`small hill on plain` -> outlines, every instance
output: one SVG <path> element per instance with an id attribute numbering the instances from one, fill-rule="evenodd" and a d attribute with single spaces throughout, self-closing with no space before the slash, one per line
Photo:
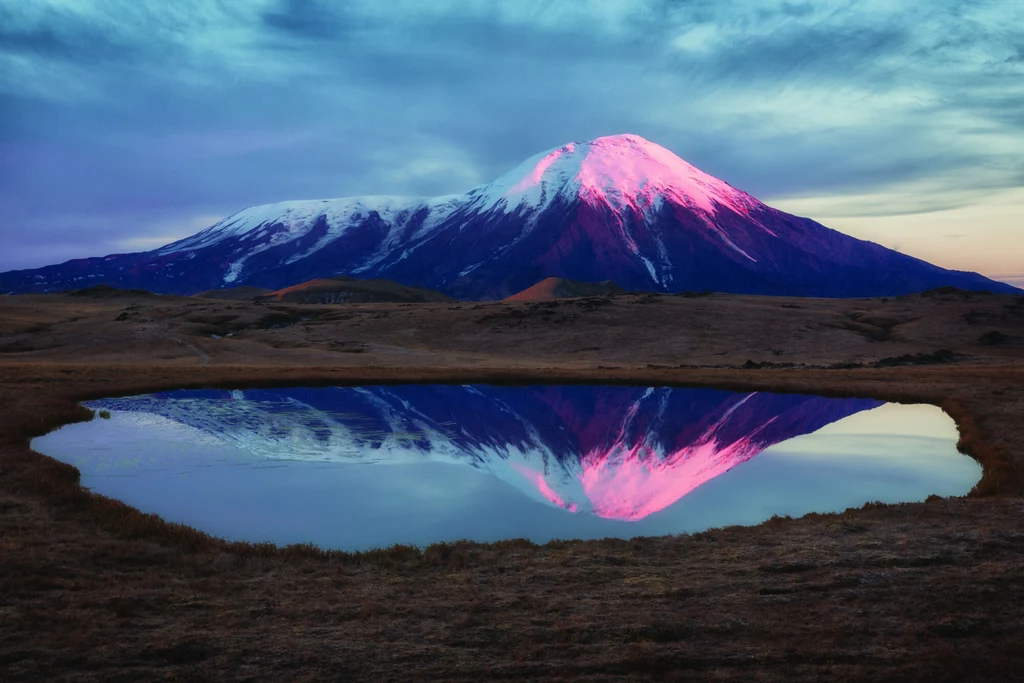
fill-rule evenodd
<path id="1" fill-rule="evenodd" d="M 532 286 L 506 298 L 505 301 L 544 301 L 562 298 L 570 298 L 600 296 L 608 296 L 627 293 L 624 289 L 610 280 L 599 282 L 585 282 L 555 277 L 548 277 Z"/>
<path id="2" fill-rule="evenodd" d="M 249 286 L 241 286 L 232 288 L 207 290 L 194 295 L 194 297 L 220 300 L 239 301 L 250 301 L 258 297 L 266 296 L 274 293 L 274 290 L 264 288 Z"/>
<path id="3" fill-rule="evenodd" d="M 332 278 L 318 278 L 255 297 L 259 301 L 326 304 L 349 303 L 400 303 L 451 302 L 455 300 L 435 290 L 424 288 L 406 286 L 394 281 L 385 279 L 370 279 L 364 280 L 350 277 L 340 276 Z"/>

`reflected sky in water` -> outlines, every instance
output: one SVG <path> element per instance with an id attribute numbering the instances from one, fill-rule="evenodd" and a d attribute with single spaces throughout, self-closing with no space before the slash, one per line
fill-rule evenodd
<path id="1" fill-rule="evenodd" d="M 980 478 L 979 465 L 956 451 L 957 430 L 951 419 L 934 406 L 884 404 L 871 400 L 671 388 L 566 386 L 519 387 L 412 385 L 407 386 L 226 391 L 182 391 L 89 402 L 90 408 L 111 410 L 112 419 L 68 426 L 34 441 L 33 448 L 80 468 L 83 485 L 147 511 L 232 539 L 283 543 L 312 542 L 325 547 L 351 549 L 467 538 L 475 540 L 627 537 L 688 532 L 732 524 L 755 524 L 771 516 L 842 510 L 869 501 L 899 502 L 966 493 Z"/>

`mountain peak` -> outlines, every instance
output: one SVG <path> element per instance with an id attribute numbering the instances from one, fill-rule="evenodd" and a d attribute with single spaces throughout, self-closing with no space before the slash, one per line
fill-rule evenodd
<path id="1" fill-rule="evenodd" d="M 757 200 L 693 166 L 663 147 L 636 134 L 618 134 L 581 142 L 572 142 L 534 155 L 492 183 L 475 191 L 490 209 L 503 203 L 507 211 L 521 208 L 542 208 L 558 197 L 605 204 L 616 209 L 631 209 L 644 214 L 668 200 L 714 216 L 721 206 L 748 216 L 750 209 L 760 205 Z"/>
<path id="2" fill-rule="evenodd" d="M 342 275 L 387 279 L 465 299 L 502 299 L 550 277 L 583 282 L 614 281 L 627 290 L 670 292 L 697 290 L 799 296 L 890 296 L 949 285 L 971 290 L 1020 291 L 974 274 L 948 271 L 891 250 L 838 233 L 815 222 L 778 211 L 689 164 L 665 148 L 633 133 L 568 143 L 533 156 L 493 182 L 460 195 L 430 198 L 368 197 L 284 202 L 245 209 L 194 235 L 149 252 L 113 255 L 32 270 L 0 273 L 0 291 L 58 291 L 104 284 L 169 293 L 185 293 L 245 285 L 275 290 L 309 280 Z"/>

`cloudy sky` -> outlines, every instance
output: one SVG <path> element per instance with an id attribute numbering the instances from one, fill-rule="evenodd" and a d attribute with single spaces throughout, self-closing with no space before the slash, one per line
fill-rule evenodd
<path id="1" fill-rule="evenodd" d="M 43 265 L 76 257 L 151 248 L 197 231 L 246 206 L 283 200 L 370 194 L 428 195 L 459 192 L 490 180 L 534 153 L 571 141 L 624 132 L 640 134 L 769 204 L 948 267 L 974 270 L 1024 286 L 1024 3 L 1019 0 L 847 0 L 454 1 L 202 0 L 0 0 L 0 270 Z"/>

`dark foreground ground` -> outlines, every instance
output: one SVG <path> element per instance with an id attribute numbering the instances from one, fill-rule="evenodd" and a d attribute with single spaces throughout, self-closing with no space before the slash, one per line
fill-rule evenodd
<path id="1" fill-rule="evenodd" d="M 1024 665 L 1024 297 L 940 293 L 887 300 L 832 301 L 738 297 L 625 296 L 602 300 L 515 304 L 263 305 L 141 295 L 0 297 L 0 680 L 565 680 L 1022 680 Z M 452 544 L 348 554 L 226 543 L 184 527 L 173 526 L 81 489 L 76 470 L 28 450 L 28 438 L 89 414 L 75 402 L 85 398 L 171 387 L 410 381 L 559 382 L 630 382 L 803 392 L 937 403 L 958 420 L 962 448 L 983 463 L 984 477 L 970 497 L 862 509 L 679 537 L 588 542 Z"/>

